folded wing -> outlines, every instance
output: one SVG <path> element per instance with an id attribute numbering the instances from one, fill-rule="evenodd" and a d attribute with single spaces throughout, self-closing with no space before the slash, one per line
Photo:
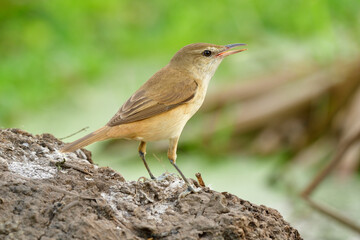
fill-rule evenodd
<path id="1" fill-rule="evenodd" d="M 196 81 L 187 75 L 175 70 L 167 69 L 168 70 L 162 69 L 151 78 L 138 90 L 129 98 L 107 124 L 109 127 L 123 124 L 143 120 L 157 115 L 170 110 L 176 107 L 191 101 L 197 93 L 198 85 Z"/>

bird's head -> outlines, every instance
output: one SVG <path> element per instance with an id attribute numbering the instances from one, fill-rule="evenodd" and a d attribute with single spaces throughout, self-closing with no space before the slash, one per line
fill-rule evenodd
<path id="1" fill-rule="evenodd" d="M 226 45 L 217 45 L 206 43 L 194 43 L 196 44 L 191 44 L 184 47 L 179 50 L 170 61 L 170 65 L 192 72 L 202 77 L 208 76 L 212 77 L 222 60 L 227 56 L 240 52 L 247 50 L 248 49 L 241 49 L 233 50 L 233 48 L 246 45 L 246 44 L 239 43 Z"/>

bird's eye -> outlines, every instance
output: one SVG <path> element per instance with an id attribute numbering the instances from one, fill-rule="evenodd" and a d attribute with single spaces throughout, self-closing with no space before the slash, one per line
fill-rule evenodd
<path id="1" fill-rule="evenodd" d="M 206 57 L 210 57 L 212 54 L 213 53 L 209 50 L 204 50 L 202 53 L 202 55 Z"/>

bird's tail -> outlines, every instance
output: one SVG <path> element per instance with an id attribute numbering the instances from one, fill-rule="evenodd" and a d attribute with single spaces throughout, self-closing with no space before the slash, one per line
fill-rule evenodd
<path id="1" fill-rule="evenodd" d="M 60 151 L 63 152 L 72 152 L 78 149 L 86 146 L 98 141 L 104 140 L 108 138 L 107 134 L 109 127 L 105 126 L 101 128 L 79 139 L 65 145 Z"/>

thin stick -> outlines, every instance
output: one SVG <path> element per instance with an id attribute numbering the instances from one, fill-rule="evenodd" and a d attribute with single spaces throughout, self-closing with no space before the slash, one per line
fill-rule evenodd
<path id="1" fill-rule="evenodd" d="M 328 216 L 350 228 L 359 233 L 360 233 L 360 226 L 356 225 L 353 221 L 345 217 L 339 213 L 332 210 L 327 207 L 315 202 L 311 200 L 309 196 L 315 189 L 324 179 L 338 164 L 343 158 L 348 149 L 360 139 L 360 129 L 356 133 L 344 140 L 340 145 L 335 155 L 329 164 L 320 172 L 316 176 L 310 184 L 306 188 L 301 194 L 302 198 L 313 208 L 318 211 Z"/>
<path id="2" fill-rule="evenodd" d="M 345 225 L 357 232 L 360 233 L 360 226 L 356 225 L 352 220 L 345 217 L 339 213 L 323 205 L 317 203 L 310 199 L 311 198 L 304 197 L 305 201 L 312 207 L 322 213 L 334 219 L 340 223 Z"/>
<path id="3" fill-rule="evenodd" d="M 69 168 L 71 168 L 75 170 L 88 175 L 93 176 L 93 174 L 82 168 L 73 164 L 69 163 L 64 160 L 65 161 L 60 161 L 50 160 L 50 162 L 54 164 L 58 167 Z"/>
<path id="4" fill-rule="evenodd" d="M 311 183 L 307 186 L 305 190 L 301 193 L 302 197 L 308 197 L 314 190 L 323 180 L 338 164 L 340 162 L 341 162 L 343 156 L 352 145 L 357 142 L 360 138 L 360 131 L 359 131 L 355 134 L 354 134 L 343 141 L 343 142 L 339 147 L 337 152 L 334 157 L 331 161 L 323 170 L 318 173 Z"/>
<path id="5" fill-rule="evenodd" d="M 71 202 L 65 206 L 62 210 L 62 212 L 64 212 L 69 209 L 76 205 L 80 204 L 80 201 L 76 200 L 75 200 Z"/>
<path id="6" fill-rule="evenodd" d="M 205 184 L 202 178 L 201 173 L 196 173 L 195 175 L 197 178 L 198 182 L 201 187 L 205 187 Z"/>
<path id="7" fill-rule="evenodd" d="M 59 138 L 59 140 L 63 140 L 73 136 L 79 133 L 88 129 L 90 127 L 86 126 L 88 127 L 85 127 L 76 132 L 69 135 L 65 137 L 61 138 Z"/>

